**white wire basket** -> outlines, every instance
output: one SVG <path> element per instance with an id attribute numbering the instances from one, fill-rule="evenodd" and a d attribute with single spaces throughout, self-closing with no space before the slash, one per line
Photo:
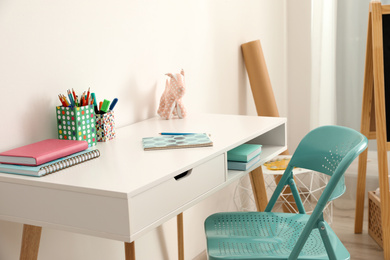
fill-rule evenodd
<path id="1" fill-rule="evenodd" d="M 329 176 L 324 174 L 309 170 L 300 168 L 295 168 L 293 171 L 295 181 L 304 207 L 307 214 L 311 214 L 313 211 L 319 199 L 329 180 Z M 257 211 L 250 180 L 248 175 L 241 178 L 235 190 L 234 197 L 234 201 L 236 206 L 239 211 Z M 286 192 L 286 187 L 281 194 L 283 194 L 276 203 L 273 210 L 275 212 L 287 212 L 298 213 L 297 208 L 293 199 L 291 201 L 292 196 L 291 192 Z M 276 181 L 277 177 L 283 174 L 285 170 L 270 170 L 263 166 L 262 167 L 267 194 L 267 198 L 269 199 L 274 191 L 277 185 Z M 331 225 L 333 218 L 333 202 L 329 202 L 324 209 L 324 219 Z M 288 159 L 292 157 L 287 155 L 288 156 L 277 156 L 274 160 Z"/>

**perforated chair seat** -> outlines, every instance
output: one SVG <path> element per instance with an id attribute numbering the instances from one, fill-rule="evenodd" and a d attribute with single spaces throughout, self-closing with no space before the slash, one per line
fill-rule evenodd
<path id="1" fill-rule="evenodd" d="M 209 260 L 224 259 L 287 259 L 310 216 L 305 214 L 262 212 L 230 212 L 228 213 L 220 213 L 214 214 L 208 217 L 205 222 Z M 298 259 L 312 260 L 323 259 L 329 259 L 318 229 L 313 229 L 308 239 L 300 253 Z M 329 226 L 326 224 L 329 238 L 333 248 L 335 249 L 337 259 L 350 259 L 350 254 Z"/>

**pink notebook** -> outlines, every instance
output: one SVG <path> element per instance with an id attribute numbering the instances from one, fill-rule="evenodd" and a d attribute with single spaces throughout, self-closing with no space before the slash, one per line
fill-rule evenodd
<path id="1" fill-rule="evenodd" d="M 52 139 L 47 139 L 42 141 L 27 145 L 14 149 L 1 153 L 0 154 L 0 163 L 26 165 L 34 166 L 38 165 L 70 155 L 74 153 L 82 151 L 88 148 L 88 143 L 85 141 L 68 140 Z"/>

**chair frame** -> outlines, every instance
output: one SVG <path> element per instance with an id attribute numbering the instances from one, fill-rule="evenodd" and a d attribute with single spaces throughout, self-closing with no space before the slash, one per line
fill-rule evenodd
<path id="1" fill-rule="evenodd" d="M 328 201 L 335 199 L 336 197 L 331 197 L 334 190 L 347 169 L 352 162 L 367 146 L 367 138 L 364 138 L 360 143 L 356 144 L 357 149 L 350 150 L 341 161 L 332 175 L 317 203 L 306 225 L 287 260 L 293 260 L 297 259 L 312 230 L 316 228 L 318 229 L 322 239 L 329 258 L 331 260 L 336 260 L 336 255 L 329 238 L 328 233 L 323 216 L 323 210 Z M 276 202 L 286 185 L 289 185 L 298 209 L 299 214 L 306 214 L 306 213 L 293 177 L 293 171 L 294 165 L 292 165 L 292 159 L 287 167 L 270 200 L 264 212 L 271 212 Z M 321 172 L 325 174 L 327 173 Z"/>
<path id="2" fill-rule="evenodd" d="M 323 211 L 328 202 L 340 197 L 346 190 L 345 183 L 343 177 L 345 172 L 354 159 L 363 151 L 367 148 L 368 141 L 366 137 L 360 133 L 352 129 L 339 126 L 323 126 L 313 130 L 304 137 L 298 146 L 267 205 L 264 213 L 259 212 L 258 214 L 270 214 L 277 200 L 287 184 L 290 188 L 295 201 L 300 215 L 305 215 L 307 220 L 302 228 L 303 228 L 294 240 L 295 244 L 291 244 L 289 251 L 283 257 L 283 259 L 294 260 L 298 259 L 301 252 L 314 229 L 318 230 L 319 237 L 324 246 L 328 259 L 332 260 L 336 260 L 339 255 L 345 257 L 349 256 L 348 252 L 334 232 L 325 221 L 323 215 Z M 328 183 L 322 193 L 310 217 L 306 213 L 296 185 L 294 179 L 293 171 L 294 167 L 298 167 L 322 173 L 330 176 Z M 218 213 L 209 217 L 205 223 L 212 223 L 214 216 L 218 215 Z M 272 213 L 280 217 L 288 213 Z M 220 224 L 212 224 L 220 227 Z M 333 241 L 337 237 L 337 242 Z"/>

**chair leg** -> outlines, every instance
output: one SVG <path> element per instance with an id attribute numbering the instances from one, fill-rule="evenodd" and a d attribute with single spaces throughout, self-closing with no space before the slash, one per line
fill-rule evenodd
<path id="1" fill-rule="evenodd" d="M 38 258 L 38 254 L 42 227 L 29 225 L 25 224 L 23 227 L 22 243 L 21 248 L 20 256 L 20 260 L 35 260 Z"/>
<path id="2" fill-rule="evenodd" d="M 294 200 L 295 198 L 296 205 L 300 214 L 304 214 L 306 213 L 300 197 L 297 186 L 296 185 L 293 177 L 291 177 L 289 181 L 289 186 L 293 195 Z"/>
<path id="3" fill-rule="evenodd" d="M 323 221 L 320 221 L 318 225 L 318 228 L 322 239 L 326 250 L 329 258 L 329 260 L 337 260 L 334 250 L 329 239 L 328 233 L 326 229 L 326 227 Z"/>

